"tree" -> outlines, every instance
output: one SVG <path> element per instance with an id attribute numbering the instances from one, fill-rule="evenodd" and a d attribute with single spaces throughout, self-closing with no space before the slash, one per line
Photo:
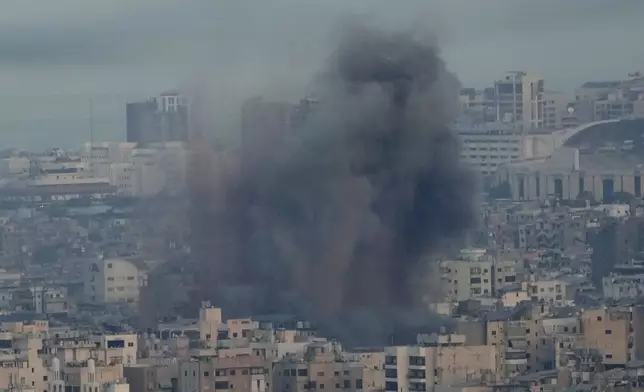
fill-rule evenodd
<path id="1" fill-rule="evenodd" d="M 505 181 L 491 188 L 488 193 L 490 198 L 499 199 L 511 199 L 511 190 L 509 182 Z"/>
<path id="2" fill-rule="evenodd" d="M 619 203 L 626 204 L 630 204 L 634 197 L 634 195 L 628 192 L 620 191 L 615 193 L 613 196 L 613 201 Z"/>

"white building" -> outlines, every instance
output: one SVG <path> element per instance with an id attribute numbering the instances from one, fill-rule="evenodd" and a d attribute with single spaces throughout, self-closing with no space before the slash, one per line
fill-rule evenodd
<path id="1" fill-rule="evenodd" d="M 554 154 L 547 157 L 510 163 L 497 173 L 500 182 L 508 180 L 513 200 L 545 200 L 552 197 L 570 200 L 576 199 L 581 195 L 586 194 L 595 200 L 612 202 L 614 194 L 618 192 L 626 192 L 640 198 L 642 194 L 642 179 L 640 171 L 644 161 L 641 157 L 613 152 L 600 152 L 589 154 L 581 154 L 577 148 L 562 147 L 556 150 Z"/>
<path id="2" fill-rule="evenodd" d="M 107 259 L 93 262 L 88 267 L 84 280 L 84 288 L 88 302 L 96 304 L 125 303 L 136 304 L 139 300 L 139 295 L 140 287 L 138 269 L 133 263 L 125 260 L 115 259 Z"/>

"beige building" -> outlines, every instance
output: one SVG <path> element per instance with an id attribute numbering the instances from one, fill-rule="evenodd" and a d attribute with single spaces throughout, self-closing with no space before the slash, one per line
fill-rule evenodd
<path id="1" fill-rule="evenodd" d="M 497 120 L 515 124 L 522 129 L 526 130 L 543 128 L 545 123 L 544 79 L 533 73 L 518 71 L 506 73 L 504 76 L 495 82 L 495 105 L 497 113 Z"/>
<path id="2" fill-rule="evenodd" d="M 631 154 L 624 154 L 613 151 L 601 151 L 589 154 L 581 154 L 578 148 L 560 147 L 550 156 L 508 164 L 497 174 L 500 182 L 508 181 L 512 200 L 544 200 L 553 197 L 569 200 L 573 200 L 582 195 L 587 195 L 595 200 L 611 202 L 616 192 L 627 192 L 639 198 L 642 194 L 642 178 L 639 167 L 644 163 L 641 157 Z"/>
<path id="3" fill-rule="evenodd" d="M 531 299 L 538 302 L 545 302 L 557 306 L 569 306 L 574 304 L 575 294 L 578 285 L 566 279 L 547 279 L 528 282 L 526 285 Z"/>
<path id="4" fill-rule="evenodd" d="M 461 301 L 494 296 L 500 289 L 514 284 L 521 279 L 522 265 L 517 258 L 505 259 L 504 255 L 490 255 L 483 249 L 462 249 L 458 260 L 446 260 L 440 262 L 441 282 L 443 289 L 448 301 Z"/>
<path id="5" fill-rule="evenodd" d="M 130 261 L 118 259 L 104 259 L 90 264 L 86 272 L 84 280 L 84 288 L 86 295 L 86 300 L 91 303 L 96 304 L 122 303 L 127 304 L 134 304 L 138 303 L 140 290 L 139 275 L 137 267 Z"/>
<path id="6" fill-rule="evenodd" d="M 473 382 L 494 382 L 499 371 L 499 360 L 495 347 L 487 345 L 483 346 L 453 346 L 441 345 L 433 347 L 407 346 L 385 347 L 385 391 L 413 391 L 432 390 L 435 385 L 444 387 Z"/>
<path id="7" fill-rule="evenodd" d="M 83 392 L 98 392 L 107 391 L 110 386 L 117 384 L 122 386 L 116 388 L 116 392 L 128 392 L 130 388 L 123 385 L 128 385 L 124 382 L 123 373 L 123 369 L 121 364 L 114 364 L 98 363 L 93 359 L 69 362 L 61 366 L 61 361 L 57 358 L 53 358 L 48 377 L 49 383 L 48 392 L 59 392 L 71 390 L 75 390 Z"/>
<path id="8" fill-rule="evenodd" d="M 215 390 L 220 391 L 238 391 L 261 392 L 270 391 L 270 362 L 259 356 L 241 355 L 233 357 L 199 356 L 180 362 L 179 367 L 178 392 L 202 392 Z"/>
<path id="9" fill-rule="evenodd" d="M 640 336 L 644 329 L 644 312 L 642 308 L 623 309 L 617 308 L 602 308 L 583 311 L 581 319 L 583 337 L 579 348 L 598 349 L 604 357 L 604 365 L 623 365 L 635 359 L 641 359 L 644 352 L 644 339 Z"/>
<path id="10" fill-rule="evenodd" d="M 310 390 L 327 390 L 335 392 L 364 390 L 363 365 L 358 361 L 345 361 L 342 357 L 342 350 L 339 344 L 330 342 L 309 343 L 303 358 L 299 356 L 286 356 L 273 364 L 273 390 L 296 392 L 302 392 Z M 374 373 L 369 373 L 373 379 L 376 384 Z"/>
<path id="11" fill-rule="evenodd" d="M 7 390 L 13 388 L 17 389 L 42 391 L 46 389 L 47 371 L 44 365 L 43 360 L 39 355 L 39 352 L 42 348 L 42 340 L 37 338 L 31 338 L 24 335 L 5 332 L 0 332 L 3 341 L 11 341 L 11 349 L 6 349 L 0 350 L 0 388 Z"/>
<path id="12" fill-rule="evenodd" d="M 121 363 L 128 365 L 136 363 L 138 348 L 138 338 L 136 334 L 127 334 L 109 335 L 105 334 L 103 335 L 97 335 L 93 337 L 94 342 L 98 348 L 101 348 L 109 350 L 119 350 L 121 353 Z"/>
<path id="13" fill-rule="evenodd" d="M 203 303 L 199 311 L 198 327 L 201 341 L 209 348 L 216 348 L 217 343 L 219 328 L 222 323 L 222 317 L 221 308 L 212 307 L 209 302 Z"/>

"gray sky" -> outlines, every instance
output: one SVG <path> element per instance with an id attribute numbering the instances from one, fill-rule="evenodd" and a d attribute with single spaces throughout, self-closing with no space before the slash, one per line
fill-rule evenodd
<path id="1" fill-rule="evenodd" d="M 505 70 L 520 69 L 539 72 L 547 78 L 547 88 L 570 91 L 585 80 L 622 78 L 629 72 L 644 70 L 644 51 L 639 44 L 639 38 L 644 36 L 644 26 L 639 19 L 644 13 L 644 1 L 633 0 L 235 0 L 23 0 L 4 3 L 0 18 L 0 143 L 5 146 L 42 148 L 49 145 L 74 146 L 87 139 L 89 96 L 94 100 L 96 138 L 114 140 L 124 137 L 124 101 L 180 86 L 208 85 L 219 132 L 228 131 L 238 114 L 237 105 L 242 98 L 254 94 L 294 98 L 302 94 L 308 79 L 331 51 L 333 33 L 339 20 L 349 14 L 365 14 L 377 23 L 389 26 L 422 26 L 435 34 L 450 68 L 456 72 L 465 85 L 484 87 Z"/>

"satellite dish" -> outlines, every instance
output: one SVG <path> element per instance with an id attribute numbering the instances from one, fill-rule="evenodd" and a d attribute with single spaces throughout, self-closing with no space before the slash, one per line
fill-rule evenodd
<path id="1" fill-rule="evenodd" d="M 568 113 L 571 114 L 575 111 L 574 107 L 570 106 L 567 109 Z"/>

